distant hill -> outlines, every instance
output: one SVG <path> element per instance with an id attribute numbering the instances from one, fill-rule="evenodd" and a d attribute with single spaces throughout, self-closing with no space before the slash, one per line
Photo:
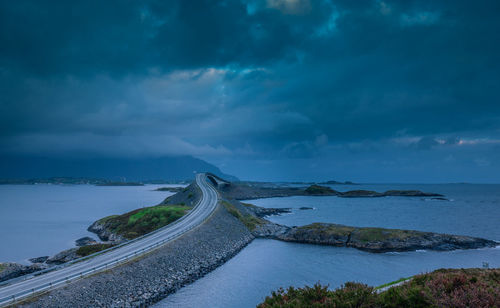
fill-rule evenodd
<path id="1" fill-rule="evenodd" d="M 180 156 L 153 158 L 80 158 L 76 159 L 22 156 L 0 156 L 0 179 L 40 179 L 58 177 L 96 178 L 120 181 L 145 181 L 160 180 L 173 181 L 194 179 L 194 172 L 210 172 L 233 181 L 238 179 L 233 176 L 227 175 L 221 172 L 219 168 L 205 161 L 189 156 Z"/>

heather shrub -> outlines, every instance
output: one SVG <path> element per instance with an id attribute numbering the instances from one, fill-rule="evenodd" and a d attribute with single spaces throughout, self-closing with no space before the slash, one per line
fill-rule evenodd
<path id="1" fill-rule="evenodd" d="M 335 290 L 328 290 L 328 286 L 323 286 L 318 283 L 311 287 L 298 288 L 290 287 L 285 291 L 282 287 L 270 295 L 257 307 L 261 308 L 278 307 L 292 307 L 296 308 L 307 307 L 363 308 L 372 307 L 453 307 L 500 307 L 500 269 L 443 269 L 426 274 L 414 276 L 411 281 L 407 282 L 402 285 L 391 288 L 381 293 L 376 293 L 372 287 L 359 283 L 349 282 Z"/>
<path id="2" fill-rule="evenodd" d="M 432 273 L 417 276 L 418 278 L 399 288 L 403 291 L 417 290 L 421 293 L 420 297 L 427 300 L 429 304 L 440 307 L 500 307 L 500 269 L 483 270 L 477 269 L 462 269 L 460 270 L 439 270 Z"/>
<path id="3" fill-rule="evenodd" d="M 317 307 L 353 308 L 357 307 L 360 308 L 371 307 L 375 304 L 376 298 L 373 288 L 363 284 L 352 282 L 348 282 L 340 288 L 333 291 L 329 291 L 327 286 L 323 286 L 317 283 L 312 287 L 307 286 L 300 288 L 289 287 L 286 292 L 282 287 L 278 291 L 272 292 L 271 296 L 266 298 L 264 302 L 258 306 L 259 308 L 278 307 L 292 307 L 296 308 Z"/>

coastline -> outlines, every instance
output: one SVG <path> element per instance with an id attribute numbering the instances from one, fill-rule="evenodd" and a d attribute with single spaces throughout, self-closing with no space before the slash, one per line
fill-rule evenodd
<path id="1" fill-rule="evenodd" d="M 215 212 L 204 224 L 182 236 L 178 239 L 156 250 L 145 256 L 104 272 L 74 282 L 66 286 L 41 295 L 36 298 L 36 302 L 30 301 L 19 303 L 19 307 L 51 307 L 55 306 L 78 307 L 138 307 L 152 304 L 175 292 L 180 288 L 202 277 L 230 259 L 250 243 L 255 238 L 241 222 L 230 214 L 219 204 Z"/>

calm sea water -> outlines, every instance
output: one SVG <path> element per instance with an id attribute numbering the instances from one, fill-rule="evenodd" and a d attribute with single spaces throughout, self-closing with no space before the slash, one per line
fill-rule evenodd
<path id="1" fill-rule="evenodd" d="M 156 205 L 172 193 L 155 191 L 153 190 L 164 185 L 127 186 L 101 187 L 90 185 L 43 185 L 0 185 L 0 237 L 2 244 L 0 251 L 0 262 L 8 261 L 29 264 L 27 259 L 46 255 L 50 256 L 65 249 L 75 247 L 75 240 L 84 236 L 90 236 L 97 239 L 96 235 L 86 231 L 87 227 L 97 219 L 114 214 L 120 214 L 144 206 Z"/>
<path id="2" fill-rule="evenodd" d="M 446 252 L 420 251 L 414 252 L 373 254 L 354 249 L 289 243 L 271 240 L 255 240 L 225 264 L 196 282 L 181 289 L 156 305 L 156 307 L 254 307 L 274 290 L 280 287 L 311 285 L 319 281 L 334 288 L 348 281 L 356 281 L 375 286 L 404 277 L 441 268 L 481 267 L 484 262 L 488 262 L 490 267 L 500 267 L 500 248 L 461 250 Z M 365 189 L 384 191 L 390 189 L 415 189 L 443 194 L 452 201 L 432 201 L 427 199 L 398 197 L 345 199 L 334 197 L 294 197 L 253 200 L 248 202 L 265 207 L 294 207 L 293 213 L 268 218 L 275 222 L 288 225 L 302 225 L 320 221 L 357 226 L 372 226 L 410 229 L 477 236 L 500 241 L 500 185 L 480 185 L 458 184 L 453 185 L 382 185 L 332 186 L 336 190 Z M 303 206 L 316 208 L 313 210 L 297 210 Z"/>

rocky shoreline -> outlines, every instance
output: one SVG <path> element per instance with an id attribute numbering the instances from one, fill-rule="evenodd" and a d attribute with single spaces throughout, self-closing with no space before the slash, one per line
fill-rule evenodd
<path id="1" fill-rule="evenodd" d="M 9 262 L 5 263 L 0 263 L 0 282 L 6 281 L 15 278 L 25 275 L 29 274 L 45 269 L 47 266 L 41 262 L 37 262 L 30 265 L 24 265 L 16 263 Z"/>
<path id="2" fill-rule="evenodd" d="M 342 225 L 325 223 L 316 223 L 299 227 L 290 227 L 268 223 L 253 233 L 257 237 L 276 239 L 281 241 L 355 248 L 361 250 L 375 253 L 426 250 L 447 251 L 461 249 L 473 249 L 491 247 L 496 247 L 500 244 L 494 241 L 475 237 L 406 230 L 379 228 L 372 228 L 354 227 Z"/>
<path id="3" fill-rule="evenodd" d="M 242 223 L 226 211 L 223 207 L 219 206 L 207 222 L 192 231 L 139 259 L 87 278 L 77 281 L 38 297 L 35 302 L 27 302 L 18 306 L 23 307 L 140 307 L 149 305 L 158 301 L 182 287 L 200 278 L 225 262 L 236 254 L 255 238 Z"/>

